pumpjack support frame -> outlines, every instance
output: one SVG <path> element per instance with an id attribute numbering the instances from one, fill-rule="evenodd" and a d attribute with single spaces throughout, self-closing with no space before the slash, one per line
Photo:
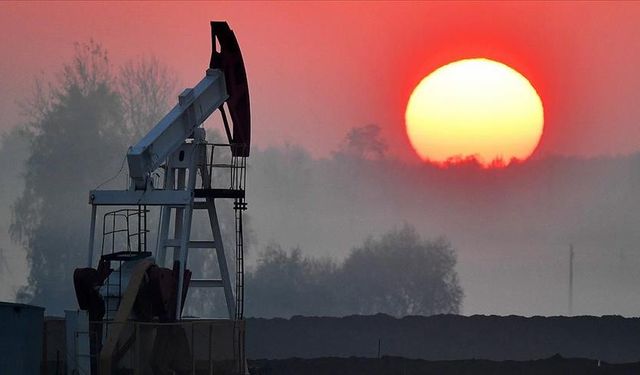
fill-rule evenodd
<path id="1" fill-rule="evenodd" d="M 175 320 L 180 320 L 188 288 L 223 288 L 229 319 L 240 322 L 243 318 L 244 273 L 242 213 L 245 209 L 246 161 L 250 148 L 250 108 L 246 70 L 235 35 L 226 22 L 211 22 L 212 48 L 211 61 L 204 77 L 195 87 L 186 89 L 178 96 L 178 102 L 162 120 L 127 152 L 130 184 L 127 190 L 92 190 L 88 197 L 92 208 L 87 265 L 93 267 L 97 216 L 99 207 L 145 207 L 145 221 L 147 207 L 159 207 L 160 214 L 155 253 L 155 265 L 166 267 L 167 249 L 173 249 L 172 265 L 177 281 L 175 296 Z M 235 214 L 235 295 L 227 261 L 216 204 L 216 199 L 233 199 Z M 218 263 L 220 279 L 191 278 L 187 267 L 189 250 L 196 248 L 213 250 Z M 228 144 L 207 144 L 205 130 L 200 126 L 216 110 L 220 111 Z M 213 240 L 195 242 L 190 238 L 194 210 L 206 210 Z M 244 370 L 244 337 L 235 337 L 238 352 L 239 374 Z M 214 163 L 214 151 L 226 147 L 232 161 L 226 163 Z M 221 168 L 229 173 L 229 183 L 222 187 L 215 180 Z M 154 176 L 163 173 L 162 182 L 154 181 Z M 123 287 L 120 289 L 138 292 L 137 288 Z M 121 317 L 130 313 L 118 311 L 115 316 Z M 109 283 L 109 276 L 97 279 Z M 227 116 L 225 104 L 231 118 L 231 124 Z M 102 254 L 101 264 L 108 259 Z M 139 256 L 129 257 L 140 262 Z M 239 334 L 244 335 L 244 329 L 238 329 Z"/>

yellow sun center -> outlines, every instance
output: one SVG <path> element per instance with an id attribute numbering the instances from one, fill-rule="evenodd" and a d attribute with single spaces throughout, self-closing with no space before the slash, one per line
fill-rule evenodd
<path id="1" fill-rule="evenodd" d="M 457 61 L 444 66 L 431 73 L 417 85 L 410 97 L 405 115 L 408 136 L 413 147 L 423 160 L 438 163 L 447 163 L 474 157 L 483 166 L 507 165 L 512 159 L 526 160 L 535 149 L 542 135 L 544 118 L 542 102 L 534 88 L 524 76 L 506 65 L 487 59 L 478 58 Z"/>

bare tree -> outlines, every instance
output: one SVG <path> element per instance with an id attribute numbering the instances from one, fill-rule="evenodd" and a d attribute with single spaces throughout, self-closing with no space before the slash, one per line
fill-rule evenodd
<path id="1" fill-rule="evenodd" d="M 381 130 L 379 126 L 374 124 L 371 124 L 359 127 L 355 127 L 349 130 L 344 139 L 338 153 L 357 158 L 371 160 L 377 160 L 381 159 L 385 156 L 387 148 L 386 144 L 381 138 Z"/>
<path id="2" fill-rule="evenodd" d="M 132 139 L 139 139 L 153 126 L 157 123 L 168 110 L 171 96 L 175 94 L 176 80 L 174 76 L 165 65 L 161 64 L 157 58 L 152 56 L 136 60 L 130 60 L 121 67 L 118 79 L 118 88 L 122 101 L 123 113 L 128 131 Z"/>
<path id="3" fill-rule="evenodd" d="M 74 43 L 75 51 L 74 56 L 70 62 L 64 65 L 61 78 L 62 83 L 59 87 L 51 86 L 55 91 L 52 96 L 60 98 L 66 92 L 74 90 L 79 90 L 82 95 L 87 95 L 104 87 L 105 85 L 110 86 L 113 84 L 113 76 L 111 63 L 109 59 L 107 50 L 99 43 L 91 40 L 87 43 Z"/>

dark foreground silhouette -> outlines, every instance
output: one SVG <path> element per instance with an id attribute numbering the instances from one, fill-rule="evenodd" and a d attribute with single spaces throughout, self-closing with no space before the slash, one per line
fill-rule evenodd
<path id="1" fill-rule="evenodd" d="M 640 370 L 640 363 L 618 364 L 609 364 L 595 360 L 579 359 L 566 359 L 557 355 L 550 358 L 531 361 L 497 361 L 479 360 L 437 361 L 415 360 L 396 357 L 383 357 L 379 359 L 354 357 L 348 358 L 289 359 L 275 360 L 255 360 L 249 362 L 251 375 L 258 375 L 371 375 L 423 375 L 428 374 L 447 375 L 451 374 L 460 375 L 481 375 L 485 374 L 498 375 L 542 375 L 554 375 L 579 374 L 583 375 L 598 374 L 638 374 Z"/>
<path id="2" fill-rule="evenodd" d="M 247 319 L 246 342 L 250 368 L 255 375 L 320 374 L 406 375 L 417 374 L 457 375 L 474 374 L 510 375 L 583 374 L 640 374 L 640 319 L 615 316 L 595 317 L 568 317 L 470 316 L 444 315 L 425 317 L 407 317 L 400 319 L 381 314 L 372 316 L 352 316 L 341 318 L 294 317 L 290 319 Z M 63 319 L 49 318 L 45 322 L 46 353 L 48 373 L 55 374 L 65 367 L 65 328 Z"/>
<path id="3" fill-rule="evenodd" d="M 341 318 L 295 317 L 288 319 L 247 319 L 247 357 L 254 359 L 318 358 L 347 357 L 378 358 L 378 344 L 382 355 L 436 361 L 480 359 L 498 361 L 528 361 L 553 357 L 556 353 L 565 358 L 583 358 L 614 363 L 630 363 L 640 361 L 640 319 L 615 316 L 594 317 L 590 316 L 568 317 L 475 316 L 441 315 L 424 317 L 415 316 L 398 319 L 390 316 L 380 314 L 372 316 L 350 316 Z"/>

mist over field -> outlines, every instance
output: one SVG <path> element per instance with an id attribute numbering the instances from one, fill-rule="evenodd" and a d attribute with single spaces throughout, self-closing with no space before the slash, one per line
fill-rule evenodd
<path id="1" fill-rule="evenodd" d="M 382 142 L 375 130 L 359 141 L 346 137 L 343 145 L 329 158 L 317 159 L 296 145 L 254 149 L 250 158 L 247 202 L 251 243 L 248 249 L 249 269 L 254 268 L 261 251 L 275 243 L 286 249 L 299 247 L 303 255 L 340 261 L 369 236 L 378 236 L 405 223 L 413 225 L 423 238 L 434 239 L 443 236 L 450 241 L 458 256 L 457 270 L 464 293 L 462 314 L 493 314 L 558 315 L 567 313 L 568 277 L 568 248 L 573 243 L 576 252 L 574 314 L 611 314 L 634 315 L 640 307 L 636 286 L 640 280 L 640 235 L 635 227 L 640 220 L 640 200 L 636 194 L 640 185 L 640 155 L 588 159 L 551 157 L 491 170 L 483 169 L 471 163 L 445 169 L 423 164 L 401 162 L 385 156 Z M 19 286 L 24 285 L 27 271 L 23 249 L 9 238 L 8 231 L 12 215 L 11 208 L 22 187 L 28 145 L 17 132 L 4 135 L 0 155 L 4 176 L 0 181 L 0 247 L 2 251 L 2 298 L 11 299 Z M 74 245 L 83 259 L 86 243 Z M 86 194 L 77 195 L 77 202 L 86 203 Z M 76 229 L 84 235 L 89 223 L 85 227 Z M 88 203 L 85 218 L 89 219 Z"/>
<path id="2" fill-rule="evenodd" d="M 378 234 L 404 222 L 413 224 L 424 237 L 446 236 L 458 253 L 457 268 L 465 295 L 462 313 L 544 315 L 567 314 L 569 247 L 573 243 L 575 252 L 574 314 L 612 314 L 635 315 L 640 307 L 635 286 L 639 280 L 640 252 L 637 225 L 640 220 L 640 201 L 636 193 L 640 185 L 640 155 L 611 158 L 548 158 L 510 166 L 504 169 L 485 170 L 471 164 L 443 169 L 427 165 L 409 164 L 383 158 L 376 160 L 353 158 L 339 153 L 328 159 L 314 160 L 303 150 L 292 145 L 255 152 L 251 164 L 248 198 L 253 226 L 258 243 L 273 240 L 287 246 L 301 246 L 304 252 L 318 256 L 330 255 L 340 258 L 366 236 Z"/>

